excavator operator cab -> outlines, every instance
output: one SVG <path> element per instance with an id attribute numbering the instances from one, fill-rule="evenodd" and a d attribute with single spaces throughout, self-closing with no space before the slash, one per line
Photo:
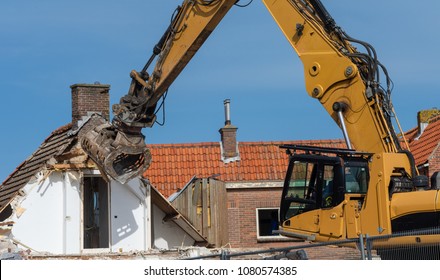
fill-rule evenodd
<path id="1" fill-rule="evenodd" d="M 286 173 L 281 200 L 280 209 L 280 223 L 292 217 L 312 210 L 332 208 L 344 201 L 346 195 L 356 194 L 361 197 L 366 194 L 368 186 L 369 177 L 368 160 L 370 154 L 356 152 L 353 150 L 315 147 L 311 146 L 288 145 L 284 145 L 280 148 L 285 148 L 290 156 L 288 169 Z"/>

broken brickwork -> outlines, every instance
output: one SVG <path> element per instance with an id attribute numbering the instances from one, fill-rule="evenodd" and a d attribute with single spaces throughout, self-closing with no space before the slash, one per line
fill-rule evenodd
<path id="1" fill-rule="evenodd" d="M 78 121 L 82 119 L 83 116 L 88 116 L 92 113 L 98 113 L 102 115 L 106 120 L 109 120 L 109 110 L 110 106 L 109 102 L 109 93 L 110 85 L 102 85 L 98 83 L 94 84 L 75 84 L 71 86 L 72 110 L 72 123 L 74 126 L 78 126 Z"/>

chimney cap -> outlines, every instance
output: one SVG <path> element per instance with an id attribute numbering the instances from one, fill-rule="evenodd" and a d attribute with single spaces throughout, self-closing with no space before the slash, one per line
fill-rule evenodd
<path id="1" fill-rule="evenodd" d="M 225 99 L 224 102 L 224 106 L 225 120 L 225 124 L 226 126 L 231 125 L 230 108 L 230 99 Z"/>
<path id="2" fill-rule="evenodd" d="M 417 113 L 418 122 L 421 123 L 429 123 L 430 120 L 434 117 L 440 114 L 440 110 L 434 107 L 435 108 L 430 109 L 422 110 Z"/>
<path id="3" fill-rule="evenodd" d="M 84 87 L 93 88 L 93 87 L 100 88 L 110 88 L 110 85 L 108 84 L 101 84 L 98 82 L 97 84 L 96 82 L 93 84 L 81 83 L 73 84 L 69 87 L 72 89 L 80 87 Z"/>

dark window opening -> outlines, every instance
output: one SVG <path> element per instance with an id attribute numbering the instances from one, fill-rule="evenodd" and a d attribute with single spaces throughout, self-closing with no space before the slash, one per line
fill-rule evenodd
<path id="1" fill-rule="evenodd" d="M 9 203 L 0 214 L 0 221 L 2 222 L 9 218 L 13 213 L 12 207 L 11 207 Z"/>
<path id="2" fill-rule="evenodd" d="M 279 224 L 278 213 L 278 209 L 257 209 L 258 229 L 258 235 L 259 237 L 268 236 L 279 236 L 279 234 L 273 233 L 274 230 L 278 230 Z"/>
<path id="3" fill-rule="evenodd" d="M 84 238 L 84 249 L 97 248 L 109 248 L 109 205 L 108 201 L 109 197 L 108 193 L 109 191 L 107 182 L 101 177 L 85 177 L 84 181 L 83 212 L 84 230 L 83 234 Z"/>

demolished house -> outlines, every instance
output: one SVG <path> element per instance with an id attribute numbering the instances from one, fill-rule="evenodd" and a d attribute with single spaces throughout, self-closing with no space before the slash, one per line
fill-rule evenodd
<path id="1" fill-rule="evenodd" d="M 192 246 L 206 243 L 206 239 L 152 186 L 144 178 L 135 178 L 124 184 L 111 180 L 101 174 L 95 165 L 81 148 L 78 140 L 89 129 L 98 123 L 102 123 L 109 119 L 109 85 L 93 84 L 76 84 L 71 86 L 72 92 L 72 123 L 55 130 L 28 159 L 23 162 L 0 186 L 1 247 L 11 250 L 11 246 L 38 253 L 61 254 L 76 254 L 143 251 L 151 249 L 169 250 L 177 247 Z"/>

